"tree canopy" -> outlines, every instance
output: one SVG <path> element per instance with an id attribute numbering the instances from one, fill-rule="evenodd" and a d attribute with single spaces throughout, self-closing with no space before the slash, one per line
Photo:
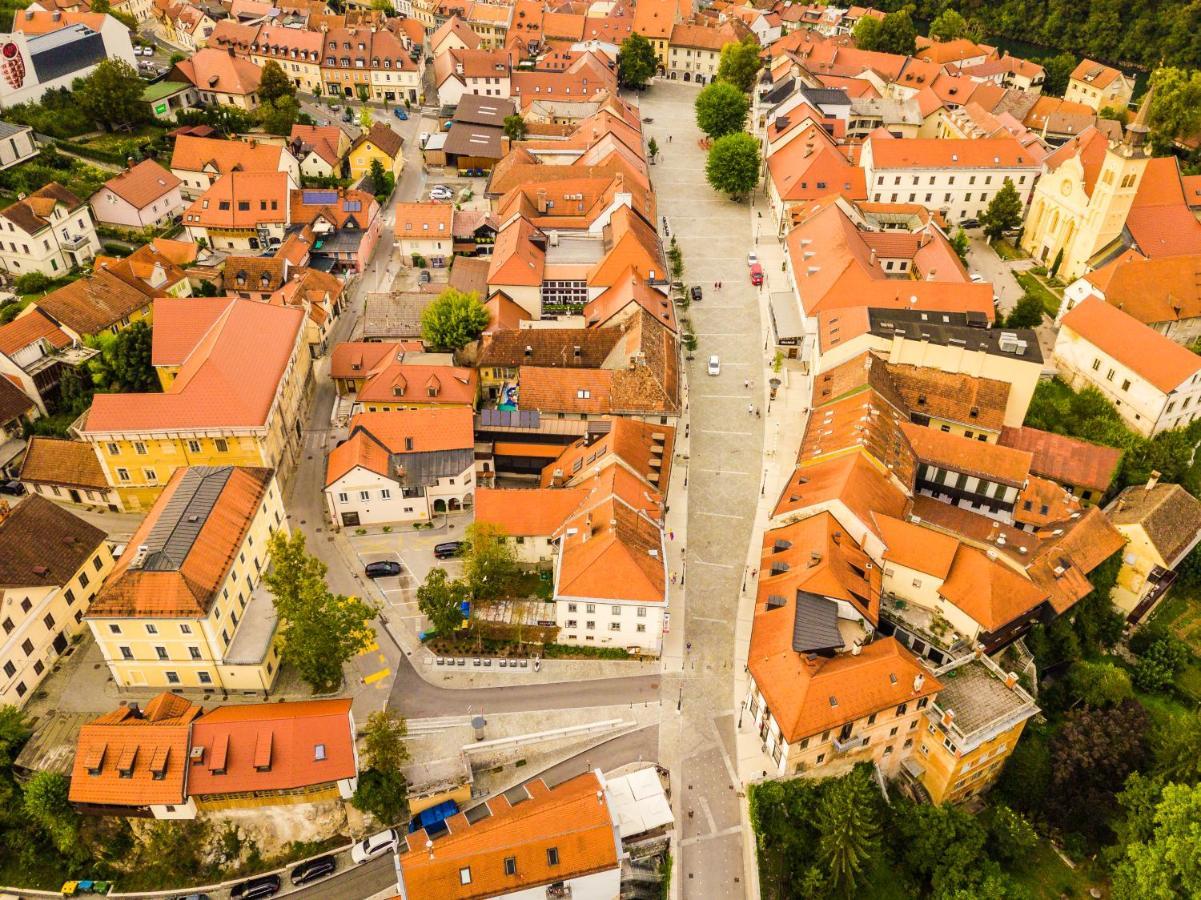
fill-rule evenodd
<path id="1" fill-rule="evenodd" d="M 428 618 L 435 631 L 440 635 L 449 635 L 463 622 L 462 603 L 470 598 L 470 591 L 467 585 L 460 581 L 450 579 L 446 570 L 440 567 L 430 568 L 424 581 L 417 589 L 416 593 L 419 610 Z"/>
<path id="2" fill-rule="evenodd" d="M 477 521 L 468 526 L 465 533 L 465 546 L 463 551 L 464 577 L 473 599 L 486 601 L 496 599 L 505 595 L 517 570 L 514 550 L 507 540 L 507 533 L 497 524 Z"/>
<path id="3" fill-rule="evenodd" d="M 85 110 L 108 131 L 133 125 L 145 118 L 147 111 L 141 95 L 146 86 L 132 66 L 122 59 L 105 59 L 100 62 L 88 77 L 76 83 L 75 98 L 81 108 Z"/>
<path id="4" fill-rule="evenodd" d="M 527 127 L 524 119 L 519 114 L 512 114 L 504 118 L 503 125 L 504 134 L 512 141 L 520 141 L 525 139 L 527 132 Z"/>
<path id="5" fill-rule="evenodd" d="M 1176 137 L 1190 137 L 1201 131 L 1201 71 L 1187 71 L 1174 67 L 1159 68 L 1151 75 L 1151 84 L 1155 92 L 1151 102 L 1148 118 L 1152 147 L 1156 153 L 1165 155 L 1171 152 Z"/>
<path id="6" fill-rule="evenodd" d="M 1198 850 L 1201 846 L 1201 785 L 1168 784 L 1163 789 L 1161 799 L 1154 808 L 1152 834 L 1145 840 L 1135 841 L 1127 846 L 1125 857 L 1116 867 L 1112 888 L 1115 900 L 1170 900 L 1174 898 L 1201 896 L 1201 867 L 1198 863 Z"/>
<path id="7" fill-rule="evenodd" d="M 289 97 L 294 98 L 296 90 L 294 85 L 280 65 L 274 60 L 269 59 L 263 66 L 261 71 L 259 91 L 260 100 L 264 103 L 272 103 L 282 97 Z"/>
<path id="8" fill-rule="evenodd" d="M 1006 177 L 1002 186 L 997 192 L 980 218 L 980 222 L 985 234 L 991 242 L 997 240 L 1007 231 L 1019 227 L 1022 222 L 1024 209 L 1021 199 L 1011 179 Z"/>
<path id="9" fill-rule="evenodd" d="M 152 364 L 152 329 L 145 319 L 133 322 L 115 335 L 106 332 L 97 336 L 89 342 L 100 352 L 87 362 L 92 384 L 97 391 L 118 393 L 135 392 L 156 392 L 162 389 L 157 374 Z"/>
<path id="10" fill-rule="evenodd" d="M 750 92 L 754 85 L 756 76 L 762 64 L 760 54 L 761 48 L 754 35 L 747 35 L 743 41 L 728 43 L 722 47 L 716 76 L 717 80 L 732 84 L 745 93 Z"/>
<path id="11" fill-rule="evenodd" d="M 714 139 L 741 131 L 745 123 L 749 108 L 747 97 L 737 86 L 725 81 L 714 81 L 702 89 L 695 100 L 696 122 L 701 131 Z"/>
<path id="12" fill-rule="evenodd" d="M 619 53 L 618 79 L 623 87 L 632 88 L 642 88 L 655 75 L 658 63 L 654 48 L 646 37 L 633 32 L 622 42 Z"/>
<path id="13" fill-rule="evenodd" d="M 860 49 L 905 55 L 912 55 L 916 50 L 916 42 L 917 32 L 907 7 L 897 11 L 889 13 L 881 20 L 866 16 L 860 19 L 853 32 L 855 43 Z"/>
<path id="14" fill-rule="evenodd" d="M 436 300 L 424 309 L 421 316 L 422 336 L 427 346 L 440 351 L 457 351 L 478 338 L 489 322 L 489 314 L 475 292 L 466 293 L 453 288 L 446 288 Z"/>
<path id="15" fill-rule="evenodd" d="M 284 94 L 271 101 L 264 101 L 257 112 L 261 124 L 268 133 L 285 137 L 291 134 L 292 127 L 298 120 L 301 114 L 299 104 L 293 95 Z"/>
<path id="16" fill-rule="evenodd" d="M 755 188 L 759 180 L 760 157 L 758 143 L 753 136 L 743 131 L 717 138 L 710 149 L 706 165 L 706 176 L 711 186 L 716 190 L 737 198 L 745 195 Z"/>
<path id="17" fill-rule="evenodd" d="M 943 41 L 949 41 L 964 38 L 975 41 L 982 37 L 981 29 L 977 23 L 971 23 L 953 8 L 947 8 L 935 18 L 930 24 L 928 33 L 931 38 Z"/>
<path id="18" fill-rule="evenodd" d="M 817 857 L 826 868 L 830 892 L 851 898 L 864 882 L 865 871 L 878 850 L 879 835 L 877 791 L 865 769 L 856 769 L 850 776 L 837 780 L 824 794 L 814 813 L 819 836 Z"/>
<path id="19" fill-rule="evenodd" d="M 264 577 L 264 582 L 273 595 L 276 609 L 280 619 L 280 634 L 284 658 L 295 666 L 301 677 L 316 693 L 336 689 L 341 684 L 343 664 L 363 651 L 374 639 L 374 633 L 368 623 L 378 615 L 374 607 L 358 599 L 336 594 L 330 591 L 325 581 L 327 565 L 306 551 L 304 533 L 298 530 L 290 535 L 281 529 L 273 533 L 269 541 L 271 567 Z"/>

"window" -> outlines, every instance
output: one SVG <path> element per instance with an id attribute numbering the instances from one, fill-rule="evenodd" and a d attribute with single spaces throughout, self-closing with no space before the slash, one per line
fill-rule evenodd
<path id="1" fill-rule="evenodd" d="M 190 658 L 197 660 L 202 659 L 200 648 L 196 646 L 189 646 L 188 651 L 189 649 Z"/>
<path id="2" fill-rule="evenodd" d="M 158 659 L 162 660 L 166 660 L 169 658 L 168 653 L 166 648 L 162 646 L 156 646 L 155 649 Z"/>
<path id="3" fill-rule="evenodd" d="M 200 442 L 196 440 L 190 440 L 186 443 L 188 444 L 188 448 L 191 453 L 199 453 L 201 448 Z"/>
<path id="4" fill-rule="evenodd" d="M 555 866 L 559 865 L 559 853 L 557 847 L 549 847 L 546 852 L 548 866 Z"/>
<path id="5" fill-rule="evenodd" d="M 140 441 L 134 443 L 135 451 L 137 455 L 147 455 L 148 451 L 145 443 Z"/>
<path id="6" fill-rule="evenodd" d="M 147 633 L 153 635 L 158 633 L 157 627 L 152 624 L 147 624 L 146 629 Z"/>
<path id="7" fill-rule="evenodd" d="M 180 625 L 180 630 L 182 634 L 192 634 L 191 626 L 185 623 Z"/>
<path id="8" fill-rule="evenodd" d="M 348 493 L 339 493 L 337 496 L 339 503 L 344 503 L 348 502 Z"/>
<path id="9" fill-rule="evenodd" d="M 115 624 L 109 624 L 110 633 L 115 634 L 121 634 L 121 629 L 119 625 Z"/>
<path id="10" fill-rule="evenodd" d="M 122 646 L 119 648 L 123 659 L 128 660 L 134 659 L 134 656 L 130 647 L 126 646 Z"/>
<path id="11" fill-rule="evenodd" d="M 647 607 L 638 607 L 636 610 L 636 617 L 643 618 L 647 616 Z"/>
<path id="12" fill-rule="evenodd" d="M 359 491 L 359 499 L 362 501 L 367 501 L 369 498 L 369 491 Z"/>
<path id="13" fill-rule="evenodd" d="M 6 634 L 11 632 L 16 628 L 11 618 L 5 618 L 3 622 L 3 627 Z"/>
<path id="14" fill-rule="evenodd" d="M 217 452 L 223 453 L 228 452 L 228 442 L 224 439 L 214 439 L 214 445 Z"/>
<path id="15" fill-rule="evenodd" d="M 117 444 L 111 442 L 106 445 L 107 450 L 110 455 L 115 456 L 119 454 L 119 448 Z"/>
<path id="16" fill-rule="evenodd" d="M 390 489 L 381 489 L 380 496 L 382 500 L 389 500 L 391 495 Z"/>
<path id="17" fill-rule="evenodd" d="M 568 612 L 577 612 L 577 604 L 573 603 L 568 603 L 567 608 Z"/>
<path id="18" fill-rule="evenodd" d="M 868 716 L 867 725 L 869 726 L 875 723 L 877 717 L 877 713 L 873 713 Z"/>
<path id="19" fill-rule="evenodd" d="M 10 677 L 14 676 L 16 672 L 16 668 L 11 661 L 6 661 L 3 668 L 6 676 Z"/>
<path id="20" fill-rule="evenodd" d="M 201 684 L 212 684 L 211 674 L 206 671 L 201 671 L 198 673 L 198 677 Z"/>
<path id="21" fill-rule="evenodd" d="M 588 603 L 590 604 L 586 604 L 586 610 L 585 608 L 586 613 L 593 614 L 596 612 L 596 605 L 592 603 Z"/>
<path id="22" fill-rule="evenodd" d="M 460 869 L 459 872 L 460 881 L 461 885 L 468 885 L 472 883 L 471 871 L 469 866 Z"/>
<path id="23" fill-rule="evenodd" d="M 615 621 L 609 623 L 609 631 L 621 631 L 621 623 Z"/>
<path id="24" fill-rule="evenodd" d="M 1128 391 L 1131 385 L 1131 380 L 1127 379 L 1123 381 L 1121 388 L 1124 391 Z"/>
<path id="25" fill-rule="evenodd" d="M 506 857 L 504 860 L 504 870 L 506 875 L 516 875 L 517 872 L 516 857 Z"/>
<path id="26" fill-rule="evenodd" d="M 55 626 L 55 621 L 50 613 L 44 617 L 43 622 L 47 629 L 52 630 Z"/>
<path id="27" fill-rule="evenodd" d="M 168 671 L 165 673 L 167 679 L 170 684 L 180 684 L 180 679 L 178 673 L 172 671 Z"/>
<path id="28" fill-rule="evenodd" d="M 818 755 L 815 761 L 815 764 L 819 765 L 823 763 L 825 758 L 825 753 Z"/>
<path id="29" fill-rule="evenodd" d="M 123 482 L 129 482 L 131 479 L 128 470 L 124 468 L 119 467 L 116 471 L 118 479 Z"/>
<path id="30" fill-rule="evenodd" d="M 1101 360 L 1098 358 L 1093 360 L 1092 367 L 1092 371 L 1099 371 L 1101 364 Z"/>
<path id="31" fill-rule="evenodd" d="M 927 697 L 923 697 L 918 700 L 916 708 L 920 710 L 927 707 L 929 698 Z"/>
<path id="32" fill-rule="evenodd" d="M 586 629 L 591 630 L 595 630 L 596 624 L 594 620 L 587 620 L 585 625 Z"/>

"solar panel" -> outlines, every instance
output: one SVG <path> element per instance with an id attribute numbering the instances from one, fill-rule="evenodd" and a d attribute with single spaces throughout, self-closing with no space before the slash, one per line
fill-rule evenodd
<path id="1" fill-rule="evenodd" d="M 304 204 L 321 205 L 323 204 L 336 203 L 338 196 L 337 191 L 329 190 L 302 190 L 302 200 Z"/>
<path id="2" fill-rule="evenodd" d="M 145 541 L 147 552 L 141 567 L 150 571 L 174 571 L 181 567 L 233 472 L 233 467 L 195 467 L 186 472 L 175 492 L 167 503 Z"/>
<path id="3" fill-rule="evenodd" d="M 362 207 L 360 200 L 344 200 L 344 212 L 360 212 Z"/>

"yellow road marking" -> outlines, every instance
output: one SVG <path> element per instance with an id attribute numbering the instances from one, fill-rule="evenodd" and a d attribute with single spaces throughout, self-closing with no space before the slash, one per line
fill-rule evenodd
<path id="1" fill-rule="evenodd" d="M 390 669 L 385 668 L 365 677 L 363 682 L 366 684 L 372 684 L 385 678 L 391 674 Z"/>
<path id="2" fill-rule="evenodd" d="M 387 657 L 381 653 L 377 656 L 381 664 L 385 664 L 388 662 Z"/>

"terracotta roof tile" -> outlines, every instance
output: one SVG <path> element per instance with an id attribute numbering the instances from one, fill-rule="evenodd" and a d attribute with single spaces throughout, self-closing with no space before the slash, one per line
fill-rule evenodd
<path id="1" fill-rule="evenodd" d="M 0 215 L 21 228 L 31 236 L 51 224 L 50 217 L 55 206 L 62 203 L 70 212 L 86 205 L 66 188 L 54 181 L 35 191 L 23 199 L 1 210 Z"/>
<path id="2" fill-rule="evenodd" d="M 879 534 L 885 545 L 884 559 L 943 579 L 947 577 L 959 547 L 959 541 L 953 537 L 916 523 L 886 515 L 876 515 L 875 520 Z"/>
<path id="3" fill-rule="evenodd" d="M 560 564 L 557 572 L 556 597 L 587 598 L 645 603 L 664 603 L 666 598 L 666 575 L 662 532 L 657 524 L 616 496 L 611 496 L 600 504 L 566 521 L 560 530 Z"/>
<path id="4" fill-rule="evenodd" d="M 234 171 L 221 177 L 184 211 L 184 223 L 190 226 L 224 229 L 250 229 L 270 223 L 288 224 L 291 177 L 285 172 L 256 172 Z"/>
<path id="5" fill-rule="evenodd" d="M 958 549 L 950 572 L 938 591 L 941 596 L 963 611 L 987 631 L 995 631 L 1032 610 L 1048 598 L 1047 592 L 1003 563 L 988 558 L 984 552 L 971 547 L 961 545 Z"/>
<path id="6" fill-rule="evenodd" d="M 38 495 L 30 495 L 20 502 L 0 523 L 0 587 L 64 586 L 105 541 L 105 533 L 67 510 Z"/>
<path id="7" fill-rule="evenodd" d="M 122 322 L 133 313 L 151 305 L 153 299 L 159 292 L 148 285 L 137 286 L 107 270 L 101 265 L 89 276 L 70 283 L 38 299 L 36 306 L 67 328 L 81 336 L 94 335 Z"/>
<path id="8" fill-rule="evenodd" d="M 1028 476 L 1032 457 L 1027 452 L 971 439 L 905 422 L 901 427 L 921 462 L 932 463 L 962 472 L 1017 486 L 1023 484 Z"/>
<path id="9" fill-rule="evenodd" d="M 37 341 L 45 340 L 53 349 L 60 349 L 70 346 L 73 342 L 72 338 L 60 329 L 48 316 L 34 305 L 27 313 L 0 327 L 0 353 L 11 355 Z"/>
<path id="10" fill-rule="evenodd" d="M 109 487 L 93 446 L 86 442 L 35 436 L 30 439 L 19 477 L 22 482 L 78 487 L 107 491 Z"/>
<path id="11" fill-rule="evenodd" d="M 1031 472 L 1064 484 L 1068 484 L 1102 493 L 1108 490 L 1120 464 L 1121 450 L 1105 447 L 1074 438 L 1029 427 L 1003 427 L 999 441 L 1001 445 L 1032 453 Z"/>
<path id="12" fill-rule="evenodd" d="M 261 69 L 248 59 L 244 59 L 215 48 L 205 48 L 176 64 L 175 69 L 200 90 L 246 96 L 258 91 L 261 78 Z"/>
<path id="13" fill-rule="evenodd" d="M 153 160 L 144 161 L 107 181 L 104 186 L 113 193 L 136 208 L 142 209 L 181 185 L 181 180 Z"/>
<path id="14" fill-rule="evenodd" d="M 911 412 L 960 423 L 970 428 L 977 427 L 997 431 L 1002 427 L 1010 390 L 1008 382 L 940 371 L 934 368 L 905 365 L 888 365 L 887 370 L 895 386 Z"/>
<path id="15" fill-rule="evenodd" d="M 502 527 L 508 535 L 519 536 L 549 537 L 559 529 L 571 514 L 577 510 L 589 494 L 588 488 L 528 488 L 494 489 L 481 487 L 476 494 L 475 518 L 477 522 L 487 522 Z"/>
<path id="16" fill-rule="evenodd" d="M 208 170 L 222 175 L 235 171 L 254 173 L 273 173 L 281 170 L 281 160 L 287 151 L 282 145 L 264 143 L 256 141 L 234 141 L 183 135 L 176 138 L 170 165 L 172 169 L 198 172 Z"/>
<path id="17" fill-rule="evenodd" d="M 646 423 L 635 419 L 613 417 L 603 423 L 608 425 L 608 431 L 594 431 L 565 448 L 554 460 L 543 468 L 540 481 L 543 487 L 567 484 L 578 484 L 609 463 L 621 463 L 657 490 L 663 491 L 670 482 L 670 470 L 675 439 L 675 429 L 667 425 Z"/>

